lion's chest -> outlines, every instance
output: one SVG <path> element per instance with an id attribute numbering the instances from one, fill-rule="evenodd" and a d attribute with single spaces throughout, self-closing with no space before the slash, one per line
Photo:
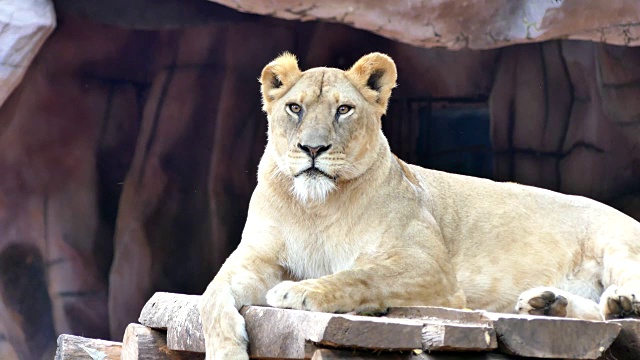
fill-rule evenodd
<path id="1" fill-rule="evenodd" d="M 285 253 L 283 257 L 283 264 L 295 279 L 300 280 L 318 278 L 351 268 L 362 249 L 354 245 L 358 242 L 352 239 L 344 231 L 340 236 L 337 231 L 321 232 L 313 229 L 299 228 L 289 228 L 285 237 Z"/>

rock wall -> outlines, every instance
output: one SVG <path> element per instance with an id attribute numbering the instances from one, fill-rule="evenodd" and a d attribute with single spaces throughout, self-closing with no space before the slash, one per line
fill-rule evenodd
<path id="1" fill-rule="evenodd" d="M 28 67 L 45 40 L 54 29 L 56 22 L 53 6 L 50 0 L 4 0 L 0 9 L 0 105 L 5 101 L 22 79 Z"/>
<path id="2" fill-rule="evenodd" d="M 353 27 L 366 30 L 402 42 L 423 47 L 445 47 L 451 49 L 490 49 L 522 43 L 529 43 L 557 39 L 571 39 L 588 40 L 620 45 L 633 46 L 640 45 L 640 3 L 634 0 L 612 0 L 604 2 L 597 0 L 524 0 L 520 1 L 498 0 L 442 1 L 438 0 L 414 1 L 356 0 L 319 0 L 313 1 L 279 0 L 265 2 L 246 0 L 210 0 L 241 11 L 292 20 L 320 20 L 347 24 Z"/>
<path id="3" fill-rule="evenodd" d="M 611 47 L 584 42 L 548 42 L 535 45 L 507 48 L 503 50 L 490 101 L 493 145 L 496 156 L 495 179 L 521 182 L 564 192 L 588 196 L 603 201 L 609 201 L 627 192 L 637 190 L 639 183 L 638 144 L 640 137 L 633 122 L 640 114 L 636 105 L 614 91 L 606 77 L 611 73 L 620 75 L 614 88 L 627 94 L 640 91 L 634 78 L 640 73 L 640 68 L 626 65 L 640 54 L 639 49 Z M 612 58 L 611 53 L 617 53 L 617 58 Z"/>
<path id="4" fill-rule="evenodd" d="M 261 17 L 251 21 L 154 31 L 129 30 L 80 20 L 62 13 L 59 26 L 34 61 L 21 84 L 0 110 L 0 357 L 28 359 L 49 356 L 57 333 L 71 333 L 100 338 L 121 338 L 126 324 L 136 319 L 144 302 L 155 290 L 200 294 L 239 240 L 251 191 L 256 183 L 256 166 L 265 144 L 266 120 L 260 109 L 257 77 L 264 64 L 286 49 L 299 55 L 302 68 L 320 65 L 346 67 L 366 52 L 377 50 L 389 53 L 397 62 L 400 77 L 384 127 L 394 151 L 410 161 L 420 161 L 422 155 L 416 132 L 422 120 L 406 105 L 416 99 L 472 99 L 490 108 L 496 177 L 616 202 L 627 212 L 637 214 L 637 200 L 622 196 L 639 190 L 640 158 L 637 99 L 640 49 L 571 41 L 556 41 L 483 51 L 416 48 L 338 24 L 292 22 Z"/>

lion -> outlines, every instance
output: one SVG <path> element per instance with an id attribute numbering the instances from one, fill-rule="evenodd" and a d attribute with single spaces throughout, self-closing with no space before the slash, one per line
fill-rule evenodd
<path id="1" fill-rule="evenodd" d="M 248 338 L 239 308 L 245 305 L 269 305 L 274 307 L 338 313 L 382 310 L 389 307 L 427 305 L 597 320 L 634 316 L 640 314 L 640 224 L 623 213 L 593 200 L 513 183 L 504 183 L 427 169 L 405 163 L 393 155 L 380 125 L 397 78 L 396 66 L 389 56 L 374 52 L 359 59 L 349 70 L 322 67 L 301 71 L 294 56 L 286 52 L 264 67 L 260 78 L 263 107 L 268 119 L 268 142 L 258 168 L 258 182 L 251 199 L 246 223 L 239 246 L 228 258 L 203 295 L 199 304 L 208 359 L 247 359 Z"/>

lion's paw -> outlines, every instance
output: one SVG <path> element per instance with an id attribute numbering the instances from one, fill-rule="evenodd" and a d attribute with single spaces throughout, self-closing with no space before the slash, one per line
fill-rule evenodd
<path id="1" fill-rule="evenodd" d="M 277 285 L 267 292 L 266 299 L 268 304 L 273 307 L 312 311 L 320 311 L 331 312 L 323 303 L 323 294 L 319 291 L 313 288 L 312 280 L 307 280 L 302 282 L 284 281 Z"/>
<path id="2" fill-rule="evenodd" d="M 605 320 L 623 318 L 638 318 L 640 315 L 640 293 L 632 291 L 628 289 L 622 288 L 612 285 L 602 294 L 599 305 L 602 314 Z"/>
<path id="3" fill-rule="evenodd" d="M 556 289 L 545 287 L 538 287 L 526 291 L 521 294 L 516 305 L 516 311 L 521 314 L 540 315 L 559 317 L 567 317 L 567 311 L 568 299 L 564 296 Z"/>

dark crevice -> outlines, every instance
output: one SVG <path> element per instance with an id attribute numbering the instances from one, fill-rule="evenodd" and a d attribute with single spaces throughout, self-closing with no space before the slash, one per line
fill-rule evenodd
<path id="1" fill-rule="evenodd" d="M 539 49 L 540 61 L 542 74 L 542 78 L 543 84 L 542 88 L 543 92 L 543 104 L 544 108 L 543 123 L 543 129 L 542 134 L 541 141 L 544 141 L 546 134 L 549 122 L 550 105 L 549 102 L 549 83 L 547 67 L 544 48 L 544 43 L 541 43 L 538 45 Z M 540 146 L 544 146 L 541 142 Z"/>
<path id="2" fill-rule="evenodd" d="M 561 131 L 561 136 L 556 148 L 556 153 L 561 153 L 567 138 L 568 133 L 574 106 L 576 100 L 575 95 L 574 86 L 571 80 L 571 77 L 563 50 L 561 41 L 557 41 L 557 43 L 561 63 L 569 88 L 569 94 L 570 98 L 564 125 Z M 561 159 L 558 159 L 555 164 L 556 182 L 556 189 L 561 192 L 562 185 Z"/>
<path id="3" fill-rule="evenodd" d="M 106 292 L 102 291 L 61 291 L 57 293 L 60 297 L 64 298 L 75 297 L 104 297 Z"/>
<path id="4" fill-rule="evenodd" d="M 180 44 L 181 34 L 177 34 L 178 38 L 176 41 L 174 55 L 173 53 L 172 65 L 166 72 L 165 78 L 156 106 L 151 123 L 151 127 L 148 138 L 143 151 L 140 174 L 137 180 L 137 187 L 141 187 L 143 183 L 149 155 L 151 148 L 155 141 L 158 125 L 164 104 L 166 98 L 175 72 L 176 71 L 175 66 L 177 62 L 178 53 L 180 48 Z"/>
<path id="5" fill-rule="evenodd" d="M 513 96 L 509 102 L 507 132 L 508 136 L 507 141 L 507 148 L 510 150 L 507 150 L 508 160 L 509 165 L 508 172 L 508 180 L 512 181 L 515 180 L 515 155 L 513 151 L 514 147 L 514 143 L 513 138 L 515 127 L 515 106 Z M 501 152 L 496 152 L 497 155 Z"/>
<path id="6" fill-rule="evenodd" d="M 22 358 L 40 359 L 46 351 L 55 345 L 55 335 L 53 320 L 51 312 L 51 302 L 47 288 L 46 271 L 42 255 L 38 248 L 32 245 L 24 244 L 10 244 L 0 254 L 0 294 L 3 302 L 15 321 L 14 325 L 18 325 L 19 329 L 12 329 L 21 333 L 25 341 L 29 354 L 21 354 Z"/>
<path id="7" fill-rule="evenodd" d="M 640 88 L 640 80 L 638 81 L 633 81 L 622 83 L 617 84 L 603 83 L 600 84 L 601 88 L 608 89 L 619 89 L 636 88 Z"/>

